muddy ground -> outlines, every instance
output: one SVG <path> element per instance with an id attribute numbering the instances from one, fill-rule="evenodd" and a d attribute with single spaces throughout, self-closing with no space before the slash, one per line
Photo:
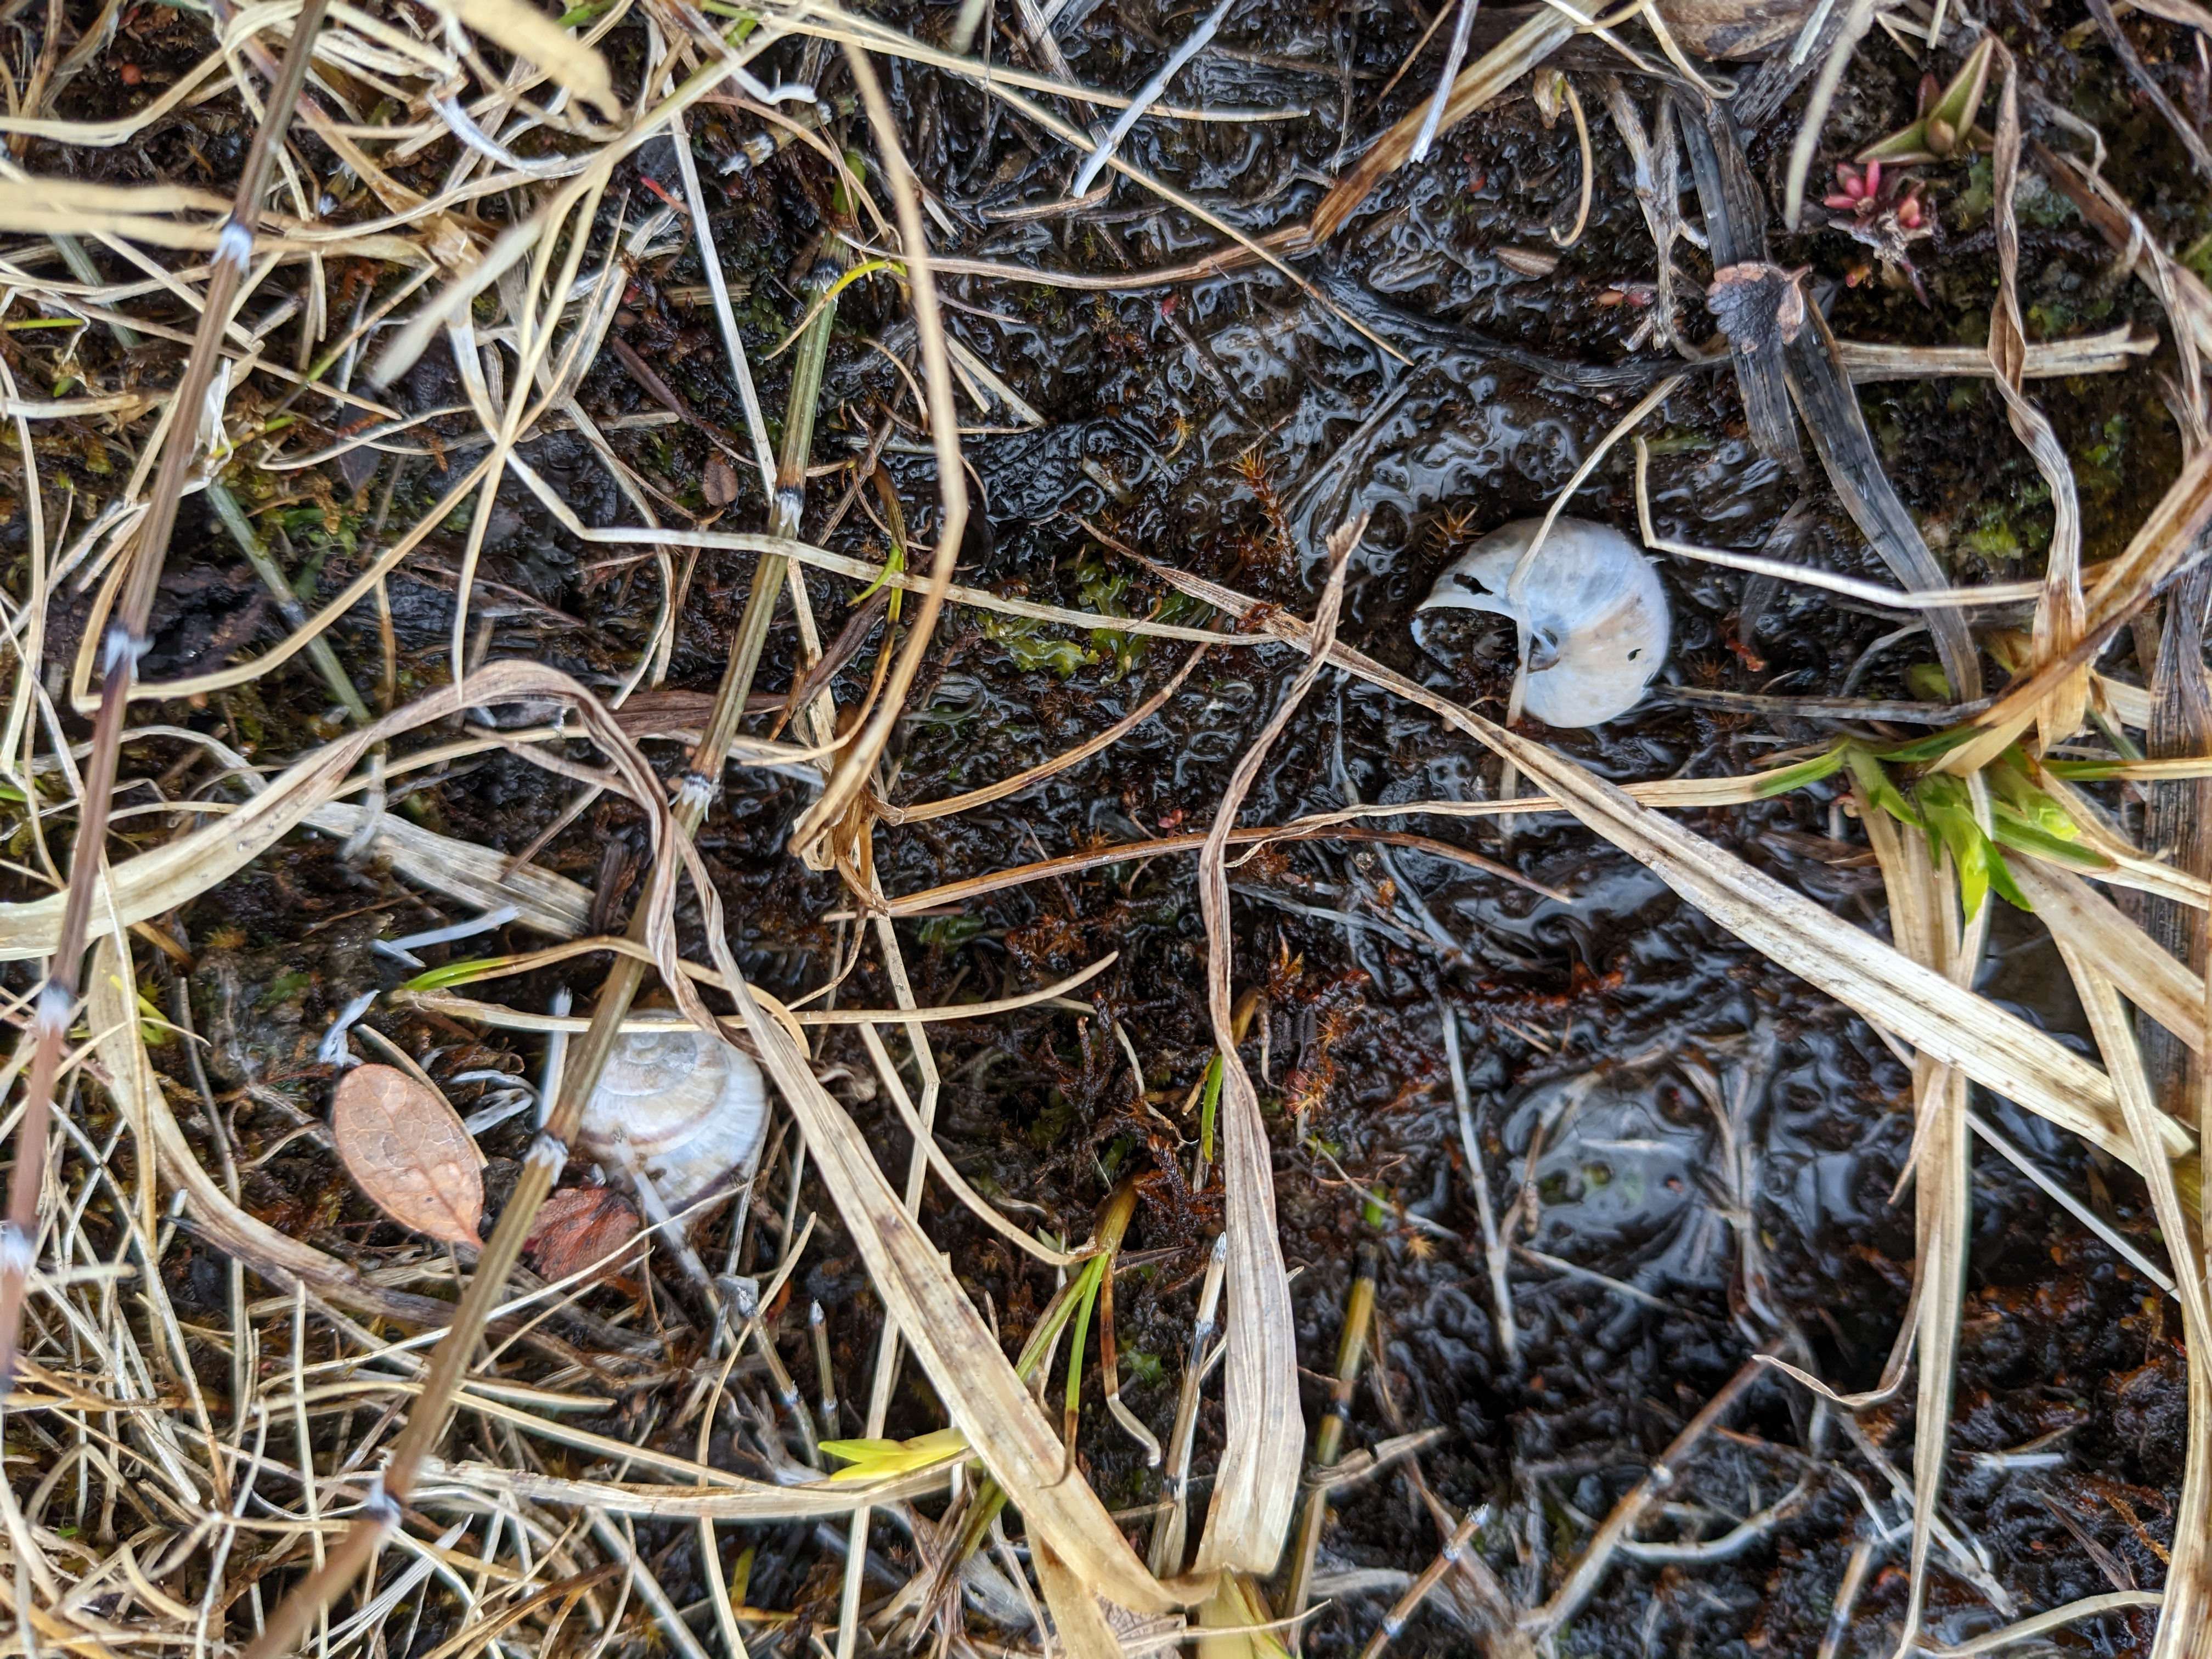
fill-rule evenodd
<path id="1" fill-rule="evenodd" d="M 1480 1550 L 1512 1597 L 1528 1607 L 1703 1402 L 1755 1349 L 1796 1330 L 1838 1389 L 1881 1374 L 1905 1304 L 1913 1247 L 1910 1195 L 1893 1192 L 1911 1136 L 1908 1071 L 1865 1025 L 1726 937 L 1654 877 L 1558 816 L 1392 824 L 1499 858 L 1565 902 L 1413 848 L 1301 842 L 1234 872 L 1237 988 L 1262 988 L 1247 1054 L 1268 1113 L 1310 1421 L 1325 1398 L 1356 1248 L 1377 1242 L 1382 1362 L 1359 1387 L 1350 1445 L 1433 1425 L 1420 1467 L 1438 1496 L 1486 1516 Z M 1177 649 L 1109 628 L 1170 601 L 1115 543 L 1305 613 L 1323 532 L 1370 513 L 1343 623 L 1353 645 L 1496 714 L 1510 647 L 1442 663 L 1415 648 L 1412 609 L 1457 548 L 1540 510 L 1644 386 L 1678 365 L 1632 344 L 1655 261 L 1626 155 L 1586 78 L 1596 180 L 1587 228 L 1571 249 L 1580 164 L 1571 122 L 1547 119 L 1524 85 L 1389 179 L 1322 252 L 1299 258 L 1311 293 L 1267 270 L 1101 293 L 975 276 L 947 277 L 948 326 L 1041 420 L 963 405 L 987 520 L 961 580 L 1102 612 L 1091 637 L 955 611 L 896 739 L 896 803 L 935 799 L 1049 757 L 1119 719 L 1173 670 Z M 1080 994 L 1092 1014 L 1039 1010 L 938 1030 L 939 1132 L 960 1169 L 1025 1222 L 1085 1237 L 1109 1188 L 1126 1176 L 1140 1195 L 1119 1304 L 1124 1399 L 1164 1438 L 1218 1189 L 1189 1191 L 1185 1108 L 1212 1049 L 1189 857 L 1164 856 L 1008 890 L 899 926 L 923 1004 L 1006 995 L 1118 951 Z M 1977 1147 L 1974 1239 L 1943 1511 L 2016 1614 L 2115 1588 L 2156 1586 L 2180 1477 L 2184 1366 L 2178 1313 L 2008 1163 Z M 1731 1543 L 1624 1559 L 1559 1639 L 1586 1655 L 1887 1653 L 1905 1605 L 1905 1514 L 1883 1461 L 1908 1470 L 1911 1395 L 1863 1414 L 1856 1440 L 1802 1389 L 1763 1382 L 1687 1467 L 1645 1538 L 1723 1539 L 1741 1519 L 1790 1500 Z M 299 1126 L 328 1094 L 314 1042 L 356 992 L 403 971 L 370 956 L 367 939 L 451 920 L 448 912 L 309 832 L 168 921 L 231 1114 L 248 1208 L 364 1263 L 405 1249 Z M 1206 126 L 1146 123 L 1131 153 L 1243 232 L 1299 223 L 1364 136 L 1411 109 L 1434 82 L 1435 48 L 1376 101 L 1423 28 L 1413 4 L 1244 6 L 1178 83 L 1176 95 L 1310 112 L 1304 119 Z M 1809 589 L 1784 590 L 1754 626 L 1741 577 L 1662 560 L 1677 637 L 1656 694 L 1600 731 L 1542 735 L 1616 780 L 1740 774 L 1831 727 L 1769 714 L 1682 706 L 1672 687 L 1773 696 L 1912 696 L 1926 637 Z M 1105 753 L 1015 799 L 877 833 L 882 884 L 891 894 L 1208 821 L 1235 762 L 1298 665 L 1289 650 L 1218 652 L 1156 716 Z M 1065 187 L 1065 153 L 956 81 L 888 64 L 888 88 L 923 179 L 960 234 L 940 251 L 1093 276 L 1171 266 L 1216 245 L 1215 233 L 1123 183 L 1103 207 L 1028 218 Z M 1867 387 L 1863 404 L 1898 490 L 1960 580 L 2036 574 L 2051 531 L 2047 494 L 1983 383 L 1896 381 Z M 484 656 L 550 661 L 602 690 L 620 683 L 659 595 L 651 562 L 582 549 L 511 484 L 494 517 Z M 1324 675 L 1276 745 L 1245 809 L 1249 823 L 1348 803 L 1480 799 L 1498 787 L 1496 762 L 1379 691 Z M 1758 550 L 1795 501 L 1810 509 L 1800 556 L 1881 577 L 1818 470 L 1801 477 L 1758 456 L 1725 368 L 1700 370 L 1650 428 L 1656 508 L 1673 533 Z M 735 769 L 700 839 L 743 963 L 787 998 L 816 988 L 837 962 L 850 912 L 836 881 L 783 853 L 805 782 Z M 1996 290 L 1986 158 L 1920 168 L 1938 228 L 1914 245 L 1925 301 L 1858 271 L 1863 249 L 1822 228 L 1778 238 L 1848 340 L 1980 344 Z M 2111 149 L 2107 174 L 2169 247 L 2190 249 L 2212 227 L 2208 197 L 2156 113 L 2143 106 L 2075 0 L 1997 4 L 1987 17 L 2051 102 L 2094 123 Z M 760 129 L 748 111 L 716 107 L 699 127 L 715 227 L 756 364 L 799 314 L 833 181 L 803 146 L 749 173 L 711 166 Z M 278 508 L 303 592 L 334 592 L 472 460 L 465 421 L 440 421 L 374 471 L 335 464 L 307 486 L 241 468 L 242 492 Z M 2149 508 L 2181 452 L 2160 380 L 2170 351 L 2123 373 L 2035 388 L 2075 468 L 2087 517 L 2087 557 L 2109 556 Z M 1436 1553 L 1440 1534 L 1400 1471 L 1344 1493 L 1322 1542 L 1322 1589 L 1340 1588 L 1308 1630 L 1309 1649 L 1348 1653 Z M 1879 873 L 1824 791 L 1688 815 L 1698 831 L 1879 932 Z M 2164 326 L 2094 232 L 2046 189 L 2023 197 L 2022 300 L 2032 337 Z M 616 332 L 741 447 L 742 414 L 681 228 L 639 266 Z M 268 642 L 283 625 L 196 500 L 168 560 L 154 675 Z M 811 1385 L 807 1300 L 827 1310 L 842 1395 L 864 1400 L 881 1314 L 831 1206 L 810 1181 L 818 1223 L 781 1328 L 791 1369 Z M 562 811 L 572 786 L 504 757 L 421 776 L 404 803 L 424 823 L 518 852 Z M 870 340 L 910 350 L 892 289 L 847 291 L 822 402 L 817 465 L 848 461 L 903 383 Z M 301 662 L 203 706 L 161 710 L 279 763 L 334 731 L 325 691 Z M 238 153 L 227 104 L 185 112 L 129 152 L 93 156 L 33 143 L 26 164 L 101 177 L 222 182 Z M 1531 1194 L 1534 1221 L 1511 1268 L 1517 1352 L 1502 1352 L 1440 1022 L 1455 1020 L 1492 1202 Z M 748 1600 L 800 1616 L 775 1640 L 833 1622 L 842 1544 L 826 1528 L 757 1529 Z M 464 522 L 401 569 L 392 596 L 401 698 L 441 681 Z M 667 688 L 714 687 L 751 574 L 750 556 L 705 553 L 687 567 Z M 595 889 L 596 921 L 620 926 L 647 861 L 641 820 L 603 801 L 556 837 L 538 860 Z M 1010 1343 L 1018 1342 L 1053 1289 L 934 1193 L 924 1220 Z M 2117 1228 L 2151 1243 L 2140 1183 L 2004 1102 L 1975 1109 Z M 1911 120 L 1923 66 L 1877 29 L 1861 47 L 1815 168 Z M 1062 34 L 1087 81 L 1133 88 L 1191 16 L 1143 0 L 1105 0 Z M 432 1018 L 370 1017 L 423 1060 L 465 1113 L 488 1067 L 536 1072 L 534 1039 L 489 1037 Z M 164 7 L 136 11 L 121 44 L 70 89 L 85 111 L 112 105 L 200 51 L 199 24 Z M 2001 917 L 1984 988 L 2087 1049 L 2053 956 L 2033 926 Z M 709 449 L 673 422 L 632 423 L 615 441 L 674 510 L 715 517 L 701 491 Z M 524 447 L 588 525 L 628 522 L 628 508 L 583 443 L 554 433 Z M 1081 1455 L 1111 1504 L 1139 1509 L 1160 1492 L 1134 1445 L 1086 1391 Z M 2180 29 L 2128 24 L 2152 71 L 2192 117 L 2207 115 L 2207 76 Z M 1938 1552 L 1929 1632 L 1948 1641 L 2000 1623 L 1984 1589 Z M 179 1232 L 164 1270 L 181 1311 L 223 1307 L 220 1261 Z M 915 533 L 934 523 L 933 469 L 910 423 L 885 452 Z M 680 1602 L 703 1595 L 690 1527 L 640 1528 L 641 1542 Z M 1463 1608 L 1431 1598 L 1392 1650 L 1434 1656 L 1471 1649 Z M 1572 510 L 1634 531 L 1631 472 L 1616 455 L 1575 495 Z M 605 960 L 586 958 L 498 988 L 514 1006 L 590 994 Z M 603 422 L 661 406 L 611 354 L 582 400 Z M 2142 1650 L 2151 1615 L 2107 1615 L 2058 1638 L 2064 1651 Z M 451 363 L 434 353 L 391 393 L 411 410 L 458 401 Z M 908 1139 L 887 1104 L 845 1085 L 888 1170 L 902 1170 Z M 373 696 L 381 660 L 366 608 L 336 635 L 340 659 Z M 1748 142 L 1778 195 L 1803 93 Z M 1821 1648 L 1854 1544 L 1871 1540 L 1871 1567 L 1838 1646 Z M 587 1424 L 647 1443 L 679 1384 Z M 939 1426 L 942 1413 L 911 1370 L 895 1395 L 889 1433 Z M 633 216 L 675 166 L 665 142 L 621 176 Z M 89 432 L 56 456 L 88 489 L 114 464 Z M 495 1195 L 529 1134 L 520 1119 L 487 1134 Z M 880 558 L 884 539 L 861 509 L 827 538 L 839 550 Z M 772 635 L 762 684 L 790 684 L 798 643 L 787 617 Z M 852 607 L 857 584 L 810 576 L 828 634 Z M 1681 247 L 1687 332 L 1711 335 L 1696 296 L 1711 274 Z M 872 959 L 840 994 L 848 1005 L 891 1000 Z M 216 769 L 175 748 L 173 789 L 190 793 Z M 942 36 L 949 8 L 891 8 L 923 36 Z M 1219 1450 L 1218 1397 L 1200 1416 L 1198 1468 Z M 805 528 L 813 536 L 847 478 L 819 480 Z M 788 356 L 756 369 L 780 419 Z M 158 343 L 132 359 L 149 385 L 175 372 Z M 894 1582 L 912 1551 L 896 1529 L 876 1538 Z M 832 1036 L 823 1060 L 867 1073 L 856 1042 Z M 1651 118 L 1657 80 L 1628 72 L 1628 95 Z M 1646 367 L 1607 390 L 1573 367 Z M 73 646 L 71 595 L 53 613 L 58 654 Z M 757 489 L 728 507 L 727 526 L 759 521 Z M 526 947 L 520 933 L 424 954 Z"/>

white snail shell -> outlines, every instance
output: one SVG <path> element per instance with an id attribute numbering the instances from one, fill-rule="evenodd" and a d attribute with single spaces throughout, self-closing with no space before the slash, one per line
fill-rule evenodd
<path id="1" fill-rule="evenodd" d="M 625 1150 L 672 1212 L 683 1207 L 738 1172 L 749 1170 L 758 1152 L 766 1121 L 764 1083 L 759 1067 L 749 1055 L 673 1017 L 660 1030 L 625 1032 L 617 1041 L 583 1115 L 579 1142 L 584 1155 L 601 1163 L 621 1163 Z"/>
<path id="2" fill-rule="evenodd" d="M 1550 726 L 1593 726 L 1626 713 L 1638 703 L 1665 660 L 1670 637 L 1670 611 L 1663 587 L 1641 551 L 1619 532 L 1607 526 L 1563 517 L 1554 521 L 1517 592 L 1509 591 L 1514 569 L 1542 521 L 1516 520 L 1484 537 L 1444 572 L 1419 610 L 1468 609 L 1499 614 L 1516 622 L 1528 653 L 1524 709 Z M 1417 617 L 1415 636 L 1427 643 Z"/>

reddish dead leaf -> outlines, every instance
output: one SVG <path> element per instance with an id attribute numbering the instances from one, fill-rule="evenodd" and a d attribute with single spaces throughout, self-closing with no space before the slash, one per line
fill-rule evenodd
<path id="1" fill-rule="evenodd" d="M 484 1200 L 479 1153 L 456 1113 L 439 1095 L 392 1066 L 364 1065 L 348 1072 L 337 1088 L 331 1124 L 338 1154 L 362 1192 L 400 1225 L 443 1242 L 477 1246 Z"/>
<path id="2" fill-rule="evenodd" d="M 1761 261 L 1747 261 L 1718 270 L 1706 295 L 1709 308 L 1739 351 L 1752 354 L 1793 343 L 1806 319 L 1805 300 L 1800 283 L 1807 270 L 1790 270 Z"/>
<path id="3" fill-rule="evenodd" d="M 605 1187 L 581 1187 L 558 1190 L 549 1195 L 539 1211 L 525 1245 L 540 1274 L 549 1281 L 558 1280 L 609 1257 L 639 1231 L 639 1217 L 624 1197 Z M 607 1261 L 609 1269 L 618 1264 Z"/>
<path id="4" fill-rule="evenodd" d="M 708 504 L 716 507 L 725 507 L 736 499 L 739 486 L 736 472 L 726 459 L 718 454 L 708 457 L 702 476 L 702 492 Z"/>

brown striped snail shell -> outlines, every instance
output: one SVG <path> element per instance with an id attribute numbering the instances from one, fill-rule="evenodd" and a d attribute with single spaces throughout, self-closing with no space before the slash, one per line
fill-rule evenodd
<path id="1" fill-rule="evenodd" d="M 750 1168 L 760 1148 L 766 1120 L 766 1095 L 761 1070 L 751 1057 L 673 1016 L 653 1030 L 625 1031 L 617 1040 L 583 1115 L 579 1143 L 584 1155 L 604 1164 L 620 1166 L 626 1155 L 649 1180 L 670 1211 L 678 1210 Z"/>

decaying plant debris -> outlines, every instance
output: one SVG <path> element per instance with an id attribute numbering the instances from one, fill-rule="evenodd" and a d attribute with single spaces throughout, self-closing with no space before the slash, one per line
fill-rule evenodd
<path id="1" fill-rule="evenodd" d="M 475 1654 L 1441 1654 L 2198 1652 L 2212 1648 L 2212 1310 L 2200 1146 L 2212 1129 L 2212 693 L 2204 653 L 2212 497 L 2212 15 L 2187 1 L 1498 7 L 675 0 L 279 0 L 252 9 L 58 0 L 12 11 L 0 181 L 0 609 L 11 654 L 0 765 L 13 1209 L 0 1238 L 0 1618 L 24 1651 Z M 1639 545 L 1664 590 L 1602 716 L 1548 728 L 1522 707 L 1560 642 L 1502 599 L 1449 652 L 1416 643 L 1414 613 L 1448 570 L 1520 592 L 1579 538 Z M 607 1105 L 679 1047 L 690 1103 L 631 1123 Z"/>

